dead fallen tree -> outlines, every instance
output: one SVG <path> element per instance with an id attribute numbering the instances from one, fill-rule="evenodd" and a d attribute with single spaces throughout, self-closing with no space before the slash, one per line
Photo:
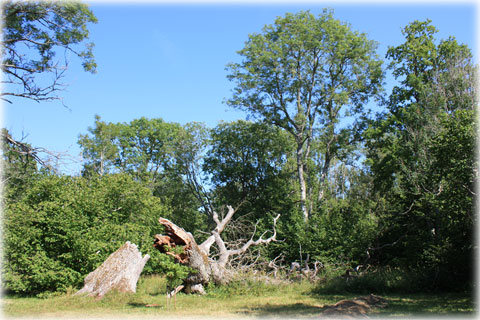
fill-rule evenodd
<path id="1" fill-rule="evenodd" d="M 184 291 L 187 293 L 204 293 L 204 285 L 212 281 L 217 284 L 224 284 L 231 280 L 231 271 L 227 269 L 227 263 L 232 256 L 244 254 L 251 246 L 266 244 L 276 240 L 276 223 L 280 215 L 277 215 L 273 220 L 273 228 L 271 237 L 265 238 L 266 232 L 261 235 L 257 240 L 254 240 L 255 229 L 250 239 L 237 249 L 229 249 L 220 235 L 231 220 L 236 210 L 227 205 L 228 211 L 224 218 L 221 221 L 216 211 L 213 211 L 212 216 L 213 220 L 216 224 L 215 229 L 211 231 L 211 235 L 202 243 L 198 245 L 193 236 L 167 219 L 161 218 L 158 221 L 164 226 L 165 230 L 164 235 L 155 235 L 154 246 L 161 252 L 174 257 L 176 262 L 186 265 L 195 270 L 184 281 Z M 214 260 L 210 255 L 210 251 L 213 244 L 216 244 L 218 251 L 218 257 Z M 178 247 L 182 248 L 179 253 Z"/>
<path id="2" fill-rule="evenodd" d="M 345 319 L 368 318 L 368 314 L 374 309 L 379 308 L 383 308 L 387 306 L 387 300 L 381 297 L 371 294 L 370 295 L 357 298 L 354 299 L 342 300 L 331 306 L 326 307 L 322 313 L 321 312 L 320 318 L 338 318 Z"/>
<path id="3" fill-rule="evenodd" d="M 125 244 L 107 258 L 102 265 L 87 275 L 84 281 L 84 287 L 74 295 L 85 294 L 96 297 L 100 299 L 108 292 L 113 289 L 123 292 L 128 292 L 135 293 L 138 280 L 143 268 L 150 257 L 147 253 L 143 258 L 136 245 L 127 241 Z"/>

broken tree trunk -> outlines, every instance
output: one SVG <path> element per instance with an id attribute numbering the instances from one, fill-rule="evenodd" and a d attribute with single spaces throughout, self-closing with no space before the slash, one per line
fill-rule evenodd
<path id="1" fill-rule="evenodd" d="M 144 267 L 150 257 L 147 253 L 143 258 L 136 245 L 127 241 L 125 244 L 107 258 L 102 265 L 87 275 L 84 281 L 84 287 L 74 295 L 85 294 L 89 296 L 94 296 L 100 299 L 108 292 L 113 289 L 123 292 L 128 292 L 135 293 L 138 279 Z"/>
<path id="2" fill-rule="evenodd" d="M 203 293 L 203 285 L 209 283 L 211 276 L 211 268 L 209 263 L 207 254 L 200 249 L 192 235 L 176 225 L 167 219 L 161 218 L 158 221 L 165 227 L 165 235 L 155 235 L 154 247 L 161 252 L 174 257 L 176 262 L 186 265 L 197 271 L 194 273 L 190 274 L 184 282 L 184 291 L 190 293 Z M 172 250 L 172 248 L 182 247 L 183 249 L 181 253 L 177 253 Z"/>
<path id="3" fill-rule="evenodd" d="M 265 233 L 257 240 L 253 240 L 254 232 L 250 240 L 241 247 L 234 250 L 228 249 L 220 235 L 226 226 L 230 221 L 235 211 L 231 206 L 227 206 L 228 210 L 227 215 L 220 221 L 218 215 L 214 210 L 212 218 L 216 224 L 216 228 L 212 231 L 212 235 L 200 245 L 197 244 L 193 236 L 167 219 L 161 218 L 158 221 L 165 227 L 165 235 L 155 235 L 154 247 L 163 253 L 167 254 L 175 258 L 176 262 L 186 265 L 195 270 L 184 281 L 184 291 L 187 293 L 205 293 L 203 286 L 213 280 L 217 284 L 222 284 L 227 283 L 230 279 L 231 274 L 227 268 L 228 261 L 231 256 L 245 253 L 249 247 L 261 244 L 267 244 L 272 241 L 276 241 L 276 222 L 280 216 L 279 214 L 274 220 L 273 235 L 266 239 L 262 239 Z M 209 257 L 211 247 L 215 242 L 219 251 L 219 257 L 215 260 Z M 173 249 L 178 247 L 184 248 L 181 253 Z"/>

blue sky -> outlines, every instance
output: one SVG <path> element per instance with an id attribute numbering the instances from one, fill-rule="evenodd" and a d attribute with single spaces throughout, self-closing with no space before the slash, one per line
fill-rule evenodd
<path id="1" fill-rule="evenodd" d="M 436 37 L 441 40 L 453 35 L 459 42 L 469 45 L 477 59 L 476 36 L 476 18 L 477 8 L 473 2 L 453 3 L 394 4 L 370 3 L 344 3 L 337 5 L 333 3 L 309 2 L 297 4 L 287 2 L 255 4 L 231 4 L 221 3 L 189 4 L 157 3 L 131 4 L 94 2 L 89 5 L 98 19 L 98 23 L 90 26 L 91 39 L 95 44 L 94 52 L 98 66 L 98 73 L 93 75 L 83 71 L 75 57 L 71 58 L 67 76 L 64 81 L 70 85 L 62 95 L 68 110 L 59 102 L 48 102 L 38 103 L 23 99 L 12 99 L 13 104 L 4 103 L 3 125 L 17 138 L 27 134 L 25 141 L 52 151 L 68 153 L 75 159 L 80 160 L 80 149 L 77 144 L 78 135 L 87 133 L 87 128 L 94 124 L 94 115 L 99 114 L 106 122 L 127 122 L 140 117 L 154 118 L 159 117 L 166 121 L 184 123 L 192 121 L 201 121 L 212 127 L 222 120 L 227 121 L 246 118 L 245 113 L 234 110 L 223 104 L 223 100 L 230 97 L 232 85 L 227 79 L 226 63 L 240 60 L 236 52 L 242 48 L 250 33 L 260 32 L 264 25 L 273 23 L 276 17 L 286 13 L 308 10 L 315 14 L 321 13 L 324 7 L 332 8 L 337 19 L 350 23 L 353 29 L 367 33 L 370 39 L 380 42 L 378 52 L 383 59 L 388 46 L 394 46 L 404 42 L 400 30 L 411 21 L 430 19 L 439 32 Z M 63 172 L 76 175 L 80 170 L 81 163 L 73 161 L 64 164 Z M 393 85 L 392 79 L 387 79 L 389 86 Z"/>

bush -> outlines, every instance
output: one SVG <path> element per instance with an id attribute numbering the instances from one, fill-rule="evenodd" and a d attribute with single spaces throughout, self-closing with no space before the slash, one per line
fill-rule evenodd
<path id="1" fill-rule="evenodd" d="M 349 276 L 343 275 L 330 278 L 326 278 L 315 288 L 314 292 L 320 294 L 343 294 L 347 293 L 358 294 L 372 294 L 401 293 L 409 293 L 422 292 L 426 290 L 425 284 L 425 280 L 422 274 L 410 271 L 406 271 L 395 268 L 385 267 L 380 269 L 370 271 L 359 274 L 352 272 Z"/>
<path id="2" fill-rule="evenodd" d="M 242 277 L 237 277 L 227 284 L 217 286 L 210 282 L 207 288 L 208 296 L 214 298 L 227 299 L 233 296 L 259 296 L 274 295 L 279 290 L 279 286 L 282 287 L 288 286 L 288 284 L 278 284 L 268 283 L 264 277 L 255 277 L 250 274 L 243 274 Z"/>
<path id="3" fill-rule="evenodd" d="M 117 174 L 93 178 L 46 176 L 36 179 L 24 194 L 15 200 L 6 200 L 4 207 L 5 230 L 4 235 L 4 260 L 2 271 L 3 288 L 14 293 L 36 294 L 48 291 L 65 291 L 68 287 L 81 285 L 85 276 L 96 268 L 112 253 L 127 241 L 137 244 L 142 254 L 148 253 L 151 257 L 143 271 L 147 274 L 162 270 L 162 263 L 168 260 L 152 247 L 154 235 L 163 231 L 157 221 L 159 216 L 170 218 L 170 210 L 151 194 L 149 189 L 124 174 Z"/>

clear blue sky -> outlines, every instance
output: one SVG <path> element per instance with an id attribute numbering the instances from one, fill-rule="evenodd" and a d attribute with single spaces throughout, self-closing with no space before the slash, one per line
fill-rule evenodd
<path id="1" fill-rule="evenodd" d="M 226 78 L 225 64 L 239 59 L 236 52 L 242 48 L 250 33 L 259 32 L 264 25 L 273 23 L 275 18 L 289 12 L 308 10 L 317 15 L 325 7 L 333 8 L 335 17 L 351 24 L 352 29 L 367 33 L 370 39 L 379 41 L 379 55 L 383 58 L 388 46 L 394 46 L 404 42 L 400 30 L 411 21 L 430 19 L 439 31 L 436 38 L 443 39 L 452 36 L 472 49 L 476 58 L 476 18 L 477 8 L 474 3 L 428 3 L 419 4 L 346 3 L 342 4 L 309 2 L 302 4 L 287 3 L 239 4 L 142 4 L 98 3 L 92 2 L 90 7 L 98 19 L 98 24 L 91 25 L 91 39 L 95 44 L 94 52 L 98 66 L 98 73 L 94 75 L 83 72 L 77 60 L 72 57 L 65 82 L 70 83 L 67 91 L 62 93 L 67 109 L 59 102 L 48 102 L 38 103 L 22 99 L 14 99 L 12 105 L 4 103 L 4 126 L 17 138 L 27 133 L 26 143 L 58 152 L 67 152 L 74 157 L 79 157 L 81 151 L 77 144 L 78 135 L 87 133 L 87 128 L 94 124 L 94 115 L 99 114 L 106 122 L 127 122 L 143 116 L 150 118 L 160 117 L 167 121 L 183 123 L 194 121 L 204 122 L 212 128 L 221 120 L 230 121 L 247 117 L 244 113 L 231 109 L 221 102 L 230 96 L 231 84 Z M 63 171 L 74 175 L 80 171 L 80 163 L 71 163 Z"/>

